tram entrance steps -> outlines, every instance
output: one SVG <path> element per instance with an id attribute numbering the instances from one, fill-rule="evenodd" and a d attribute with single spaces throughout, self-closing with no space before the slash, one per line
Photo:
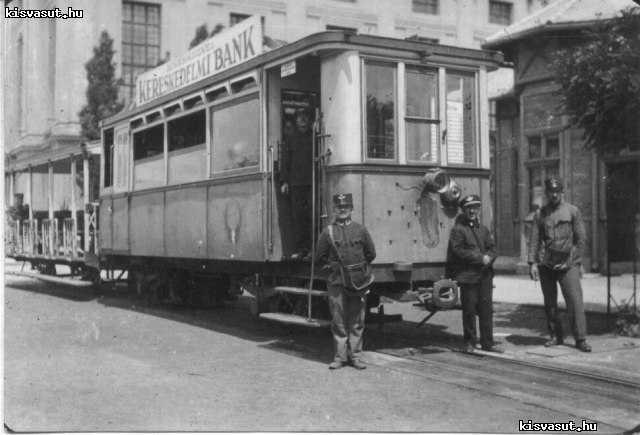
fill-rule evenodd
<path id="1" fill-rule="evenodd" d="M 303 316 L 292 314 L 269 312 L 265 313 L 260 313 L 259 316 L 262 319 L 276 321 L 282 323 L 289 324 L 293 324 L 301 326 L 311 327 L 318 328 L 324 328 L 329 327 L 331 322 L 327 320 L 311 318 L 311 319 Z"/>
<path id="2" fill-rule="evenodd" d="M 309 295 L 309 289 L 300 287 L 280 286 L 275 286 L 273 289 L 274 292 L 279 293 L 286 293 L 300 295 Z M 328 292 L 322 290 L 311 290 L 311 296 L 326 297 Z"/>

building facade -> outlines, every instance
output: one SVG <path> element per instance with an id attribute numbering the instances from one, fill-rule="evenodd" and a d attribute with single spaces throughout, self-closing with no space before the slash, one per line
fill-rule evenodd
<path id="1" fill-rule="evenodd" d="M 635 5 L 631 0 L 569 0 L 564 2 L 557 2 L 489 38 L 484 47 L 503 51 L 507 59 L 514 63 L 515 79 L 513 91 L 496 99 L 496 139 L 494 153 L 494 198 L 496 235 L 499 253 L 519 259 L 523 271 L 526 265 L 527 242 L 534 211 L 544 203 L 544 180 L 551 176 L 560 176 L 565 182 L 565 199 L 579 207 L 585 220 L 587 235 L 584 270 L 605 271 L 609 258 L 619 270 L 629 268 L 634 255 L 633 231 L 640 201 L 640 149 L 631 149 L 625 154 L 601 158 L 593 151 L 585 150 L 582 131 L 572 127 L 566 115 L 562 113 L 558 87 L 548 66 L 558 50 L 584 41 L 581 31 L 597 21 L 615 17 L 622 9 Z"/>

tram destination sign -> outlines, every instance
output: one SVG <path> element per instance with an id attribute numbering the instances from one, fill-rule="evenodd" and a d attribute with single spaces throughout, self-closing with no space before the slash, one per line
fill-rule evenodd
<path id="1" fill-rule="evenodd" d="M 167 94 L 214 75 L 257 56 L 262 53 L 263 47 L 262 40 L 263 36 L 261 16 L 252 16 L 196 46 L 178 58 L 139 75 L 136 80 L 136 102 L 138 106 L 148 103 Z"/>

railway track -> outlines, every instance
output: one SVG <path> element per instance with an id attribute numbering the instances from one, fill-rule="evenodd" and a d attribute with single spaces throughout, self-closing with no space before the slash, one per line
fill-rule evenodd
<path id="1" fill-rule="evenodd" d="M 588 421 L 606 425 L 621 431 L 627 431 L 640 425 L 640 385 L 635 382 L 563 369 L 559 367 L 551 367 L 534 363 L 495 357 L 484 354 L 470 355 L 444 348 L 432 347 L 410 352 L 407 348 L 379 349 L 367 353 L 368 363 L 393 370 L 398 370 L 420 377 L 497 396 L 504 397 L 551 410 L 560 411 L 574 416 L 577 423 L 584 419 Z"/>

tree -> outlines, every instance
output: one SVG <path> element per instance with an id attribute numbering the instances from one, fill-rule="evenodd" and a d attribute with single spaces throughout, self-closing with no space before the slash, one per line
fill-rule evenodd
<path id="1" fill-rule="evenodd" d="M 196 28 L 195 36 L 190 43 L 189 47 L 190 49 L 198 45 L 205 40 L 215 35 L 223 30 L 224 26 L 221 24 L 217 24 L 211 32 L 209 33 L 207 24 L 202 24 Z"/>
<path id="2" fill-rule="evenodd" d="M 206 24 L 202 24 L 196 28 L 195 36 L 194 37 L 190 43 L 189 47 L 190 49 L 198 45 L 202 42 L 208 38 L 208 33 L 207 26 Z"/>
<path id="3" fill-rule="evenodd" d="M 114 52 L 113 45 L 113 40 L 105 30 L 100 34 L 99 45 L 93 49 L 93 57 L 84 65 L 87 72 L 88 85 L 86 92 L 87 103 L 79 113 L 82 133 L 86 138 L 91 140 L 100 138 L 99 121 L 120 111 L 124 104 L 118 101 L 118 86 L 121 81 L 115 79 L 115 65 L 113 61 Z"/>
<path id="4" fill-rule="evenodd" d="M 620 152 L 625 149 L 640 149 L 640 45 L 640 9 L 635 7 L 623 11 L 620 17 L 609 20 L 604 20 L 591 29 L 585 31 L 579 44 L 557 51 L 552 67 L 561 89 L 559 93 L 561 97 L 565 113 L 569 115 L 571 124 L 584 130 L 585 147 L 596 150 L 600 155 Z"/>

